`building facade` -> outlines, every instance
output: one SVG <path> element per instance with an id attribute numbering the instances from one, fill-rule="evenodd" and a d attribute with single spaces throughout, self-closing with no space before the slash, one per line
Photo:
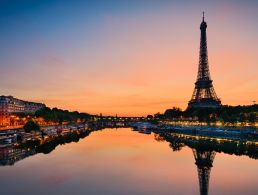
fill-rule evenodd
<path id="1" fill-rule="evenodd" d="M 34 113 L 38 110 L 45 107 L 45 104 L 40 103 L 30 102 L 22 100 L 15 98 L 12 96 L 0 96 L 0 115 L 6 115 L 16 113 Z"/>

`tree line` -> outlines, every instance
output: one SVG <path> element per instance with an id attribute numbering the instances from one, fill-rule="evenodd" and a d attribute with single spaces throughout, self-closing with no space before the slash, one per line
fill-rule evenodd
<path id="1" fill-rule="evenodd" d="M 174 107 L 170 109 L 167 109 L 163 114 L 159 113 L 155 114 L 153 118 L 180 120 L 186 118 L 197 118 L 198 121 L 203 122 L 214 122 L 219 121 L 231 123 L 240 122 L 246 122 L 253 123 L 257 121 L 258 113 L 258 104 L 253 104 L 255 105 L 243 106 L 234 106 L 224 105 L 218 108 L 188 108 L 184 111 L 178 107 Z"/>
<path id="2" fill-rule="evenodd" d="M 62 122 L 74 123 L 79 122 L 77 121 L 84 122 L 90 119 L 91 117 L 91 115 L 87 113 L 80 113 L 76 111 L 72 112 L 68 111 L 69 110 L 64 110 L 56 108 L 50 109 L 52 108 L 46 107 L 43 108 L 35 112 L 34 117 L 39 117 L 43 118 L 46 122 L 54 122 L 60 124 L 64 123 Z M 25 132 L 38 131 L 40 131 L 40 127 L 38 123 L 34 120 L 32 120 L 34 119 L 30 120 L 25 124 L 23 128 L 24 128 Z"/>
<path id="3" fill-rule="evenodd" d="M 90 119 L 91 117 L 91 115 L 87 113 L 80 113 L 77 111 L 70 112 L 70 111 L 56 108 L 50 109 L 52 108 L 46 107 L 36 111 L 35 116 L 37 117 L 41 117 L 48 121 L 56 122 L 61 124 L 63 122 L 77 122 L 78 120 L 82 121 L 86 121 Z"/>

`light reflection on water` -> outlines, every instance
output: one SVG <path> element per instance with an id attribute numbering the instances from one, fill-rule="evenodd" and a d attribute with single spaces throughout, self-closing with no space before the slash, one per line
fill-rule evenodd
<path id="1" fill-rule="evenodd" d="M 200 194 L 199 181 L 197 167 L 205 169 L 211 168 L 209 184 L 209 194 L 257 194 L 258 190 L 258 161 L 247 156 L 239 156 L 222 153 L 214 152 L 214 163 L 206 161 L 205 157 L 213 155 L 211 152 L 194 150 L 188 147 L 184 147 L 177 151 L 173 151 L 169 143 L 165 141 L 158 141 L 154 134 L 148 135 L 142 134 L 135 132 L 129 129 L 108 129 L 91 133 L 88 137 L 82 139 L 77 143 L 72 143 L 59 146 L 49 154 L 44 154 L 40 153 L 19 161 L 12 166 L 4 166 L 0 167 L 0 190 L 1 194 L 89 194 Z M 194 157 L 194 151 L 197 158 L 203 157 L 204 160 L 197 162 Z M 201 189 L 206 186 L 205 181 L 202 181 Z M 211 167 L 207 165 L 211 163 Z"/>

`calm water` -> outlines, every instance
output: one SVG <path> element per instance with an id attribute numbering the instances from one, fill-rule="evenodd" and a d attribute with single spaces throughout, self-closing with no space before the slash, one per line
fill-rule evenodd
<path id="1" fill-rule="evenodd" d="M 128 194 L 199 194 L 200 190 L 197 165 L 204 170 L 206 165 L 207 173 L 210 167 L 209 194 L 258 194 L 258 161 L 245 155 L 239 156 L 216 152 L 194 150 L 186 146 L 184 147 L 176 142 L 172 144 L 168 142 L 158 138 L 153 133 L 149 135 L 141 134 L 130 129 L 108 129 L 94 132 L 80 141 L 58 146 L 53 151 L 48 154 L 39 153 L 18 161 L 12 166 L 0 166 L 0 194 L 10 195 L 25 194 L 41 195 L 50 194 L 117 194 L 121 195 Z M 214 157 L 213 163 L 209 165 L 196 162 L 193 151 L 200 156 L 207 155 L 205 156 Z M 201 184 L 203 189 L 208 185 L 204 179 Z"/>

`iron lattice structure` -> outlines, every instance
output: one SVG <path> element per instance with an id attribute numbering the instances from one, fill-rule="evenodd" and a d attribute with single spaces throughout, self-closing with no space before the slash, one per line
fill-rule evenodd
<path id="1" fill-rule="evenodd" d="M 195 83 L 195 88 L 191 99 L 188 104 L 188 107 L 218 107 L 222 104 L 220 100 L 217 96 L 214 89 L 210 75 L 209 68 L 208 58 L 207 45 L 207 40 L 206 33 L 207 25 L 205 21 L 204 20 L 204 12 L 203 14 L 203 18 L 202 22 L 200 26 L 201 34 L 200 43 L 199 64 L 197 80 Z"/>
<path id="2" fill-rule="evenodd" d="M 215 151 L 204 151 L 196 149 L 193 149 L 193 152 L 195 160 L 195 164 L 197 165 L 198 175 L 199 181 L 200 195 L 208 195 L 209 184 L 210 172 L 213 165 L 213 161 L 215 157 L 216 153 Z"/>

